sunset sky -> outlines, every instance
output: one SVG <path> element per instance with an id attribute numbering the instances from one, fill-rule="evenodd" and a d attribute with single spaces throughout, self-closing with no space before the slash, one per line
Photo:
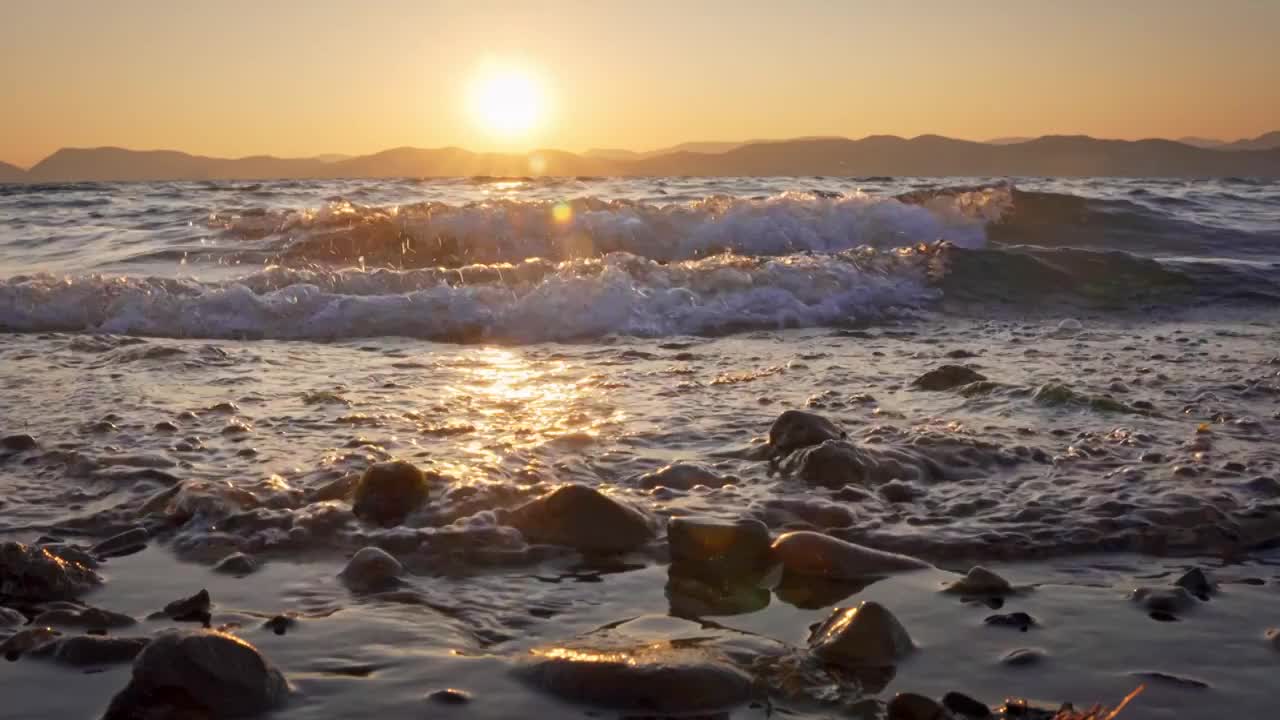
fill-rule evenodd
<path id="1" fill-rule="evenodd" d="M 175 2 L 171 0 L 4 0 L 0 33 L 0 159 L 27 167 L 61 146 L 169 148 L 210 155 L 364 153 L 405 145 L 424 147 L 458 145 L 477 150 L 613 147 L 649 149 L 685 141 L 797 136 L 937 133 L 967 139 L 1069 132 L 1116 138 L 1203 136 L 1237 139 L 1280 128 L 1280 0 L 1121 0 L 936 2 L 709 0 L 585 1 L 367 0 Z M 502 98 L 521 94 L 518 108 Z"/>

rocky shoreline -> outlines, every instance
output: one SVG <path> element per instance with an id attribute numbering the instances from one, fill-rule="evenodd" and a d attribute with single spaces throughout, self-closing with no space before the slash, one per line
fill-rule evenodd
<path id="1" fill-rule="evenodd" d="M 663 517 L 585 485 L 566 484 L 498 515 L 500 525 L 515 529 L 528 544 L 573 550 L 584 566 L 627 571 L 623 558 L 646 554 L 666 566 L 667 615 L 641 614 L 504 657 L 509 672 L 526 685 L 579 706 L 657 717 L 700 717 L 781 704 L 799 711 L 893 720 L 1085 717 L 1067 705 L 1042 707 L 1014 697 L 990 706 L 957 689 L 938 696 L 905 688 L 887 699 L 880 697 L 908 656 L 936 651 L 919 645 L 888 603 L 856 597 L 863 589 L 894 576 L 916 577 L 936 595 L 999 611 L 982 619 L 991 633 L 1028 632 L 1040 624 L 1033 615 L 1013 607 L 1040 590 L 978 565 L 956 575 L 916 557 L 879 550 L 820 532 L 800 530 L 777 533 L 755 518 Z M 10 661 L 41 662 L 82 670 L 131 664 L 131 677 L 105 708 L 103 720 L 251 717 L 276 710 L 290 703 L 290 681 L 255 645 L 238 635 L 244 625 L 221 621 L 208 589 L 170 602 L 144 619 L 88 604 L 113 562 L 172 540 L 156 529 L 137 525 L 89 546 L 52 536 L 0 543 L 0 654 Z M 852 485 L 880 492 L 917 475 L 943 472 L 916 456 L 854 444 L 837 424 L 817 414 L 793 410 L 780 414 L 756 454 L 816 486 Z M 361 521 L 377 527 L 395 527 L 433 501 L 441 477 L 403 460 L 375 464 L 333 496 Z M 394 543 L 358 549 L 330 582 L 344 586 L 354 599 L 438 608 L 440 601 L 422 590 L 423 580 L 398 560 Z M 1206 570 L 1195 566 L 1174 580 L 1132 588 L 1129 601 L 1155 622 L 1176 623 L 1214 602 L 1220 586 Z M 825 612 L 802 643 L 789 643 L 715 619 L 752 613 L 768 605 L 771 594 L 797 606 Z M 210 560 L 225 582 L 250 582 L 263 561 L 238 551 Z M 654 487 L 710 482 L 706 469 L 678 464 L 655 472 Z M 944 368 L 921 378 L 922 387 L 938 390 L 984 381 L 983 377 Z M 1041 665 L 1048 656 L 1042 647 L 1016 647 L 1002 656 L 999 664 L 1012 669 Z M 281 637 L 298 623 L 298 613 L 268 616 L 260 625 Z M 464 705 L 470 696 L 464 687 L 430 693 L 432 702 Z M 1201 681 L 1155 671 L 1147 681 L 1194 687 Z M 1257 641 L 1280 650 L 1280 631 L 1258 624 Z M 36 442 L 11 435 L 2 444 L 18 452 Z"/>

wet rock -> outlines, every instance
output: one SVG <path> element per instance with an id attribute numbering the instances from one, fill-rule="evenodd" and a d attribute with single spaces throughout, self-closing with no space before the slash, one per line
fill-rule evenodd
<path id="1" fill-rule="evenodd" d="M 888 704 L 886 710 L 886 720 L 950 720 L 949 713 L 941 704 L 927 697 L 913 693 L 898 693 Z"/>
<path id="2" fill-rule="evenodd" d="M 10 435 L 0 438 L 0 449 L 14 453 L 30 451 L 38 448 L 38 443 L 34 437 L 28 434 L 23 433 Z"/>
<path id="3" fill-rule="evenodd" d="M 567 700 L 627 711 L 666 716 L 707 713 L 725 710 L 746 703 L 753 695 L 753 679 L 734 665 L 722 654 L 702 641 L 709 635 L 699 624 L 663 618 L 663 624 L 686 628 L 688 639 L 629 634 L 626 628 L 637 621 L 596 631 L 562 644 L 535 649 L 520 672 L 536 686 Z"/>
<path id="4" fill-rule="evenodd" d="M 427 695 L 427 699 L 433 702 L 445 705 L 460 705 L 469 703 L 471 700 L 471 694 L 462 690 L 450 688 L 433 691 Z"/>
<path id="5" fill-rule="evenodd" d="M 507 523 L 518 529 L 528 542 L 571 547 L 585 553 L 607 554 L 628 552 L 644 545 L 654 537 L 654 530 L 648 517 L 637 509 L 583 485 L 574 484 L 562 486 L 507 513 Z"/>
<path id="6" fill-rule="evenodd" d="M 0 656 L 11 661 L 17 660 L 20 656 L 47 645 L 58 638 L 62 634 L 57 631 L 46 627 L 30 627 L 19 631 L 15 634 L 0 642 Z"/>
<path id="7" fill-rule="evenodd" d="M 878 491 L 885 500 L 892 503 L 904 503 L 911 502 L 918 494 L 917 489 L 913 486 L 900 480 L 895 479 L 881 486 Z"/>
<path id="8" fill-rule="evenodd" d="M 768 441 L 775 455 L 784 455 L 798 449 L 820 444 L 828 440 L 838 440 L 846 437 L 846 433 L 833 423 L 820 415 L 796 410 L 788 410 L 779 415 L 770 427 Z"/>
<path id="9" fill-rule="evenodd" d="M 918 377 L 912 382 L 912 386 L 922 390 L 933 391 L 941 391 L 950 390 L 970 383 L 987 380 L 987 377 L 965 366 L 948 364 L 933 369 Z"/>
<path id="10" fill-rule="evenodd" d="M 871 449 L 843 441 L 828 441 L 819 445 L 803 448 L 790 458 L 787 470 L 794 469 L 797 476 L 808 484 L 835 489 L 848 485 L 860 486 L 884 484 L 893 480 L 927 482 L 943 476 L 942 469 L 934 462 L 924 457 L 905 451 L 890 449 Z"/>
<path id="11" fill-rule="evenodd" d="M 1202 569 L 1194 568 L 1188 571 L 1175 582 L 1175 586 L 1183 588 L 1198 599 L 1207 601 L 1209 597 L 1215 590 L 1215 586 Z"/>
<path id="12" fill-rule="evenodd" d="M 90 635 L 79 635 L 60 639 L 53 655 L 56 662 L 77 667 L 113 664 L 133 661 L 149 641 L 145 638 L 105 637 Z"/>
<path id="13" fill-rule="evenodd" d="M 427 501 L 429 490 L 429 475 L 409 462 L 396 461 L 376 464 L 367 469 L 355 487 L 353 502 L 353 512 L 359 518 L 378 525 L 389 527 L 401 524 L 406 516 L 415 511 Z"/>
<path id="14" fill-rule="evenodd" d="M 34 618 L 32 622 L 39 625 L 93 629 L 116 629 L 136 625 L 136 620 L 131 616 L 102 609 L 90 607 L 82 608 L 61 608 L 47 610 Z"/>
<path id="15" fill-rule="evenodd" d="M 826 620 L 814 629 L 809 638 L 809 646 L 813 655 L 825 662 L 847 667 L 884 666 L 893 665 L 916 647 L 906 630 L 892 613 L 877 602 L 865 601 L 854 608 L 836 608 Z"/>
<path id="16" fill-rule="evenodd" d="M 1144 671 L 1132 673 L 1135 677 L 1149 681 L 1186 689 L 1206 689 L 1211 686 L 1207 683 L 1193 678 L 1156 671 Z"/>
<path id="17" fill-rule="evenodd" d="M 42 601 L 71 599 L 101 584 L 102 580 L 93 570 L 79 563 L 60 557 L 47 549 L 34 547 L 15 542 L 2 542 L 0 546 L 0 600 L 7 598 L 24 601 Z"/>
<path id="18" fill-rule="evenodd" d="M 1012 587 L 1006 580 L 995 573 L 981 566 L 975 566 L 962 578 L 945 587 L 945 591 L 950 593 L 974 596 L 983 595 L 1004 595 L 1014 592 Z"/>
<path id="19" fill-rule="evenodd" d="M 247 575 L 253 573 L 258 567 L 257 562 L 250 556 L 240 552 L 236 552 L 226 556 L 215 565 L 214 570 L 220 573 L 239 576 Z"/>
<path id="20" fill-rule="evenodd" d="M 1001 659 L 1001 663 L 1008 666 L 1021 667 L 1038 664 L 1046 658 L 1045 653 L 1041 650 L 1034 648 L 1019 648 L 1006 653 Z"/>
<path id="21" fill-rule="evenodd" d="M 769 560 L 771 537 L 768 529 L 762 522 L 750 518 L 728 521 L 706 518 L 679 517 L 670 519 L 667 528 L 672 563 L 696 564 L 717 574 L 734 575 L 751 572 L 762 567 Z"/>
<path id="22" fill-rule="evenodd" d="M 699 485 L 710 487 L 721 487 L 728 483 L 728 479 L 721 477 L 708 468 L 701 465 L 690 463 L 676 463 L 664 467 L 658 470 L 641 476 L 638 483 L 642 488 L 651 489 L 661 486 L 679 490 L 688 490 Z"/>
<path id="23" fill-rule="evenodd" d="M 954 349 L 946 353 L 945 356 L 950 359 L 964 359 L 977 357 L 977 354 L 971 351 L 963 349 Z"/>
<path id="24" fill-rule="evenodd" d="M 263 623 L 263 627 L 272 631 L 277 635 L 284 635 L 290 629 L 297 625 L 297 619 L 291 615 L 284 614 L 274 616 Z"/>
<path id="25" fill-rule="evenodd" d="M 174 601 L 167 604 L 162 611 L 163 615 L 175 621 L 184 622 L 201 622 L 207 626 L 210 621 L 211 598 L 207 589 L 202 589 L 192 596 Z"/>
<path id="26" fill-rule="evenodd" d="M 98 568 L 101 564 L 98 558 L 90 554 L 89 550 L 78 546 L 65 543 L 52 543 L 46 544 L 36 543 L 42 548 L 47 550 L 64 560 L 80 564 L 87 568 L 94 569 Z"/>
<path id="27" fill-rule="evenodd" d="M 1168 589 L 1150 588 L 1138 588 L 1132 591 L 1130 599 L 1149 611 L 1175 615 L 1193 608 L 1198 600 L 1183 587 L 1176 586 Z"/>
<path id="28" fill-rule="evenodd" d="M 1037 623 L 1033 617 L 1024 612 L 1015 612 L 1013 613 L 992 615 L 985 618 L 983 623 L 994 626 L 1016 628 L 1023 632 L 1036 625 Z"/>
<path id="29" fill-rule="evenodd" d="M 144 548 L 149 537 L 149 533 L 144 528 L 134 528 L 110 537 L 89 549 L 92 554 L 102 558 L 116 557 L 131 554 Z"/>
<path id="30" fill-rule="evenodd" d="M 398 560 L 382 549 L 375 547 L 366 547 L 356 552 L 338 576 L 350 588 L 358 592 L 366 592 L 393 587 L 399 584 L 399 577 L 404 574 L 404 568 Z"/>
<path id="31" fill-rule="evenodd" d="M 208 630 L 192 632 L 170 631 L 156 636 L 135 659 L 130 682 L 112 701 L 102 720 L 130 720 L 153 717 L 240 718 L 261 714 L 285 705 L 289 690 L 285 677 L 250 644 L 232 635 Z M 165 710 L 170 715 L 158 715 Z"/>
<path id="32" fill-rule="evenodd" d="M 968 720 L 980 720 L 991 717 L 992 713 L 987 705 L 967 695 L 955 691 L 946 693 L 942 700 L 942 704 L 954 714 Z"/>
<path id="33" fill-rule="evenodd" d="M 784 534 L 774 541 L 771 550 L 773 559 L 791 573 L 838 579 L 856 579 L 864 576 L 921 569 L 932 567 L 928 563 L 908 556 L 885 552 L 848 542 L 831 536 L 809 531 L 799 531 Z"/>

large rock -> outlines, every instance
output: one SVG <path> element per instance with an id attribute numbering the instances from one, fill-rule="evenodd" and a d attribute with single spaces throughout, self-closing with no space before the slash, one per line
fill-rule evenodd
<path id="1" fill-rule="evenodd" d="M 907 451 L 889 448 L 874 449 L 858 446 L 846 441 L 826 441 L 821 444 L 802 449 L 790 458 L 788 468 L 793 469 L 799 478 L 812 485 L 838 489 L 846 485 L 877 486 L 896 480 L 927 483 L 944 476 L 943 470 L 934 460 Z"/>
<path id="2" fill-rule="evenodd" d="M 965 366 L 949 364 L 938 367 L 925 373 L 913 381 L 912 385 L 919 389 L 931 391 L 944 391 L 987 379 L 987 377 Z"/>
<path id="3" fill-rule="evenodd" d="M 38 448 L 38 443 L 33 436 L 24 433 L 5 436 L 0 439 L 0 449 L 16 453 L 30 451 Z"/>
<path id="4" fill-rule="evenodd" d="M 582 552 L 604 554 L 628 552 L 646 544 L 654 537 L 654 530 L 649 518 L 641 511 L 627 504 L 615 500 L 589 487 L 574 484 L 564 486 L 531 501 L 508 513 L 507 523 L 518 529 L 528 542 L 572 547 Z"/>
<path id="5" fill-rule="evenodd" d="M 826 621 L 813 630 L 809 639 L 811 653 L 822 661 L 851 668 L 893 665 L 916 647 L 907 632 L 895 616 L 880 604 L 873 601 L 865 601 L 853 608 L 836 608 Z"/>
<path id="6" fill-rule="evenodd" d="M 149 538 L 149 534 L 145 528 L 134 528 L 122 532 L 95 545 L 90 551 L 94 555 L 103 558 L 125 555 L 138 551 L 144 548 Z"/>
<path id="7" fill-rule="evenodd" d="M 683 462 L 672 464 L 650 473 L 643 474 L 639 480 L 639 484 L 642 488 L 651 489 L 658 487 L 664 487 L 680 490 L 689 490 L 696 486 L 701 485 L 709 487 L 722 487 L 730 482 L 729 478 L 718 475 L 707 467 L 692 463 Z"/>
<path id="8" fill-rule="evenodd" d="M 232 635 L 214 631 L 168 631 L 153 638 L 134 661 L 131 682 L 113 700 L 102 720 L 132 720 L 154 716 L 161 710 L 171 712 L 167 717 L 240 718 L 261 714 L 282 706 L 287 700 L 289 689 L 285 676 L 250 644 Z"/>
<path id="9" fill-rule="evenodd" d="M 784 455 L 798 449 L 820 444 L 829 440 L 840 440 L 847 434 L 832 422 L 819 415 L 797 410 L 788 410 L 779 415 L 770 427 L 768 438 L 769 444 L 775 455 Z"/>
<path id="10" fill-rule="evenodd" d="M 888 704 L 886 710 L 886 720 L 951 720 L 951 715 L 941 704 L 928 697 L 914 693 L 898 693 Z"/>
<path id="11" fill-rule="evenodd" d="M 428 474 L 410 463 L 398 461 L 375 464 L 367 469 L 355 487 L 353 501 L 353 511 L 356 516 L 369 522 L 386 527 L 401 524 L 407 515 L 415 511 L 425 503 L 428 497 L 430 479 Z"/>
<path id="12" fill-rule="evenodd" d="M 737 575 L 754 572 L 769 562 L 771 536 L 768 529 L 761 521 L 750 518 L 728 521 L 709 518 L 678 517 L 670 519 L 667 529 L 671 560 L 675 564 L 695 565 L 717 575 Z"/>
<path id="13" fill-rule="evenodd" d="M 34 618 L 32 622 L 38 625 L 104 630 L 127 627 L 135 624 L 136 620 L 131 616 L 104 609 L 89 607 L 81 608 L 58 608 L 46 610 Z"/>
<path id="14" fill-rule="evenodd" d="M 981 566 L 973 566 L 965 576 L 947 586 L 946 591 L 951 593 L 971 596 L 982 595 L 998 596 L 1013 593 L 1013 588 L 1009 582 L 995 573 Z"/>
<path id="15" fill-rule="evenodd" d="M 916 558 L 882 551 L 848 542 L 831 536 L 809 531 L 799 531 L 783 534 L 772 545 L 772 557 L 790 573 L 834 579 L 857 579 L 865 576 L 930 568 L 930 564 Z"/>
<path id="16" fill-rule="evenodd" d="M 668 626 L 687 626 L 686 637 L 631 635 L 626 627 L 636 621 L 597 631 L 563 644 L 535 649 L 521 672 L 537 686 L 564 699 L 636 713 L 667 715 L 705 714 L 728 709 L 748 702 L 753 696 L 753 679 L 705 642 L 710 634 L 697 624 L 663 618 L 661 622 Z"/>
<path id="17" fill-rule="evenodd" d="M 102 580 L 94 571 L 79 563 L 61 558 L 48 550 L 15 542 L 0 543 L 0 599 L 6 598 L 24 601 L 68 600 L 76 597 L 101 584 Z"/>
<path id="18" fill-rule="evenodd" d="M 113 637 L 90 635 L 79 635 L 65 638 L 57 642 L 54 658 L 56 662 L 77 667 L 105 665 L 133 661 L 149 641 L 145 638 Z"/>
<path id="19" fill-rule="evenodd" d="M 0 642 L 0 656 L 10 660 L 15 660 L 22 655 L 48 645 L 57 639 L 62 634 L 57 631 L 47 627 L 27 627 Z"/>
<path id="20" fill-rule="evenodd" d="M 405 571 L 400 562 L 384 550 L 373 546 L 360 549 L 348 562 L 338 576 L 350 588 L 359 592 L 369 592 L 392 588 L 399 584 L 399 578 Z"/>

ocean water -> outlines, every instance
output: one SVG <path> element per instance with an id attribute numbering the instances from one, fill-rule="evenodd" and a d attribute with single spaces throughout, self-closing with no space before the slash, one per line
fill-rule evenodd
<path id="1" fill-rule="evenodd" d="M 897 612 L 924 647 L 875 698 L 906 690 L 972 692 L 993 703 L 1007 694 L 1083 704 L 1117 700 L 1145 679 L 1151 687 L 1125 718 L 1190 717 L 1223 706 L 1266 714 L 1265 678 L 1280 657 L 1261 638 L 1274 616 L 1280 499 L 1280 183 L 1249 180 L 902 178 L 464 179 L 407 181 L 184 182 L 0 187 L 0 435 L 30 433 L 39 447 L 0 455 L 0 536 L 28 541 L 45 534 L 87 544 L 139 525 L 155 538 L 146 552 L 104 564 L 107 585 L 90 602 L 141 616 L 206 585 L 217 600 L 214 622 L 240 629 L 288 672 L 299 693 L 281 717 L 415 717 L 436 711 L 424 693 L 455 685 L 475 694 L 459 717 L 507 717 L 532 706 L 549 718 L 597 711 L 557 701 L 510 677 L 510 664 L 530 647 L 642 614 L 693 616 L 797 644 L 831 606 L 873 596 Z M 823 593 L 787 577 L 747 607 L 668 582 L 664 543 L 606 562 L 528 544 L 503 512 L 571 481 L 597 487 L 656 516 L 758 517 L 775 533 L 805 528 L 925 559 L 947 572 L 988 564 L 1041 588 L 1023 602 L 1045 625 L 1035 638 L 993 635 L 979 610 L 936 593 L 940 575 Z M 760 459 L 770 422 L 788 408 L 820 413 L 839 424 L 870 459 L 857 482 L 815 483 L 799 470 Z M 426 507 L 391 529 L 362 524 L 332 488 L 374 462 L 407 459 L 445 478 Z M 31 688 L 5 718 L 93 717 L 123 683 L 127 666 L 83 677 L 84 694 L 53 693 L 71 671 L 26 658 L 0 671 Z M 1194 565 L 1212 568 L 1228 591 L 1181 624 L 1154 622 L 1125 599 L 1125 591 Z M 370 544 L 390 549 L 413 574 L 413 600 L 353 596 L 332 577 L 351 553 Z M 964 364 L 988 380 L 944 392 L 912 385 L 929 369 Z M 243 580 L 211 574 L 209 565 L 235 550 L 257 556 L 267 567 Z M 1048 653 L 1048 668 L 1005 667 L 997 657 L 1028 643 Z M 286 610 L 302 613 L 302 629 L 281 638 L 259 629 L 260 618 Z M 675 462 L 700 466 L 699 481 L 684 484 L 653 473 Z M 829 717 L 829 707 L 774 701 L 797 717 Z M 741 707 L 731 717 L 764 717 L 762 707 Z"/>

